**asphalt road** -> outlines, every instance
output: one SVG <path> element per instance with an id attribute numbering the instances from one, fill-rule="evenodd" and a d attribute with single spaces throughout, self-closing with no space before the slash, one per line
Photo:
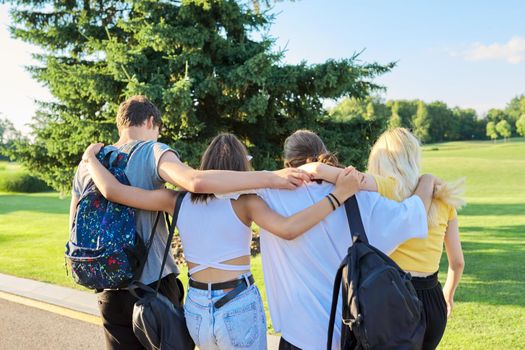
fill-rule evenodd
<path id="1" fill-rule="evenodd" d="M 37 349 L 41 350 L 82 349 L 94 349 L 99 350 L 104 348 L 103 336 L 101 327 L 93 324 L 58 315 L 50 312 L 0 299 L 0 350 L 30 350 Z"/>

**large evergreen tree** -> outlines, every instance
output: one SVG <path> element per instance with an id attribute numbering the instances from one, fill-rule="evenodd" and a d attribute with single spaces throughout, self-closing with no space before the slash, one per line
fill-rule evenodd
<path id="1" fill-rule="evenodd" d="M 364 97 L 377 87 L 370 80 L 389 70 L 393 65 L 358 64 L 355 57 L 312 65 L 306 64 L 290 65 L 281 63 L 282 53 L 272 50 L 273 39 L 263 35 L 273 19 L 267 9 L 254 6 L 254 1 L 212 0 L 186 0 L 180 1 L 138 0 L 108 1 L 4 0 L 12 5 L 13 36 L 41 47 L 42 51 L 37 57 L 41 65 L 29 68 L 35 78 L 47 86 L 55 98 L 54 102 L 41 104 L 33 125 L 33 142 L 18 144 L 17 156 L 33 171 L 57 189 L 66 189 L 82 152 L 88 143 L 95 141 L 110 143 L 117 138 L 114 120 L 118 104 L 130 95 L 144 94 L 161 108 L 165 128 L 161 140 L 178 149 L 184 159 L 194 165 L 209 139 L 219 131 L 231 131 L 242 138 L 254 156 L 255 166 L 271 168 L 278 163 L 284 138 L 295 129 L 305 127 L 323 130 L 332 127 L 331 121 L 324 118 L 323 100 L 345 96 Z"/>

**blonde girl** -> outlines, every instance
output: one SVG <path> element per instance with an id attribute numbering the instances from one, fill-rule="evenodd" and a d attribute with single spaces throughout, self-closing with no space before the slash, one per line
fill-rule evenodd
<path id="1" fill-rule="evenodd" d="M 423 349 L 436 349 L 445 331 L 446 323 L 454 305 L 454 295 L 464 269 L 464 261 L 459 234 L 457 214 L 456 210 L 466 203 L 462 198 L 464 179 L 450 183 L 442 182 L 436 186 L 428 217 L 429 232 L 427 239 L 412 239 L 400 245 L 390 256 L 400 267 L 412 274 L 414 287 L 424 306 L 427 327 L 424 340 Z M 400 201 L 411 196 L 417 185 L 420 175 L 421 148 L 418 140 L 411 132 L 404 128 L 394 128 L 383 133 L 372 148 L 368 164 L 368 175 L 363 177 L 364 183 L 362 188 L 377 191 L 382 195 L 393 200 Z M 447 278 L 443 290 L 438 280 L 439 265 L 443 249 L 444 242 L 449 264 Z"/>
<path id="2" fill-rule="evenodd" d="M 464 261 L 459 234 L 457 214 L 456 210 L 465 203 L 462 197 L 464 179 L 449 183 L 437 181 L 432 202 L 428 214 L 428 236 L 424 239 L 411 239 L 400 245 L 389 256 L 404 270 L 411 273 L 413 277 L 412 281 L 418 295 L 424 306 L 427 327 L 424 340 L 423 349 L 436 349 L 445 331 L 447 319 L 452 312 L 455 293 L 464 269 Z M 411 196 L 417 187 L 420 176 L 421 147 L 416 137 L 405 128 L 394 128 L 383 133 L 373 146 L 368 163 L 368 172 L 361 174 L 361 190 L 376 191 L 383 196 L 397 201 L 401 201 Z M 333 182 L 341 170 L 317 162 L 301 167 L 320 178 Z M 439 265 L 443 249 L 443 242 L 445 246 L 449 264 L 447 278 L 443 290 L 438 280 Z"/>

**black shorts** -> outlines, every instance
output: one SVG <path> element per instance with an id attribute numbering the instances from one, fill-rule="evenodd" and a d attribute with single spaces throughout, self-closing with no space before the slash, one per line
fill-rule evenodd
<path id="1" fill-rule="evenodd" d="M 447 306 L 444 297 L 441 285 L 438 280 L 438 272 L 425 278 L 412 277 L 412 282 L 417 294 L 423 305 L 425 321 L 426 321 L 426 329 L 423 344 L 423 350 L 432 350 L 436 349 L 444 334 L 447 322 Z"/>
<path id="2" fill-rule="evenodd" d="M 279 346 L 279 350 L 301 350 L 301 349 L 295 346 L 287 341 L 282 337 L 281 336 Z"/>
<path id="3" fill-rule="evenodd" d="M 107 349 L 124 350 L 145 349 L 134 335 L 132 325 L 132 318 L 133 308 L 137 299 L 126 290 L 105 290 L 97 294 L 98 298 L 98 304 L 102 319 L 106 346 Z M 170 274 L 161 279 L 159 291 L 176 305 L 180 305 L 182 302 L 184 291 L 182 284 L 177 278 L 175 274 Z M 156 287 L 156 281 L 149 286 Z"/>

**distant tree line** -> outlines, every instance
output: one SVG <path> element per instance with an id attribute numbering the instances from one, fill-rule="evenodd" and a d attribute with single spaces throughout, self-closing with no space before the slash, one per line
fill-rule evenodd
<path id="1" fill-rule="evenodd" d="M 13 143 L 21 139 L 21 133 L 17 130 L 12 122 L 8 119 L 0 115 L 0 160 L 8 160 L 7 153 L 9 149 L 13 147 Z"/>
<path id="2" fill-rule="evenodd" d="M 400 127 L 408 128 L 424 143 L 466 140 L 481 140 L 489 138 L 494 140 L 500 137 L 505 139 L 516 136 L 525 136 L 525 94 L 514 98 L 508 103 L 505 109 L 491 109 L 484 115 L 480 115 L 473 109 L 468 108 L 450 107 L 445 102 L 437 101 L 426 103 L 420 100 L 391 100 L 385 101 L 376 96 L 370 96 L 363 99 L 351 98 L 344 98 L 335 106 L 329 109 L 330 118 L 342 122 L 358 119 L 370 121 L 375 120 L 377 125 L 383 130 L 387 128 Z"/>

